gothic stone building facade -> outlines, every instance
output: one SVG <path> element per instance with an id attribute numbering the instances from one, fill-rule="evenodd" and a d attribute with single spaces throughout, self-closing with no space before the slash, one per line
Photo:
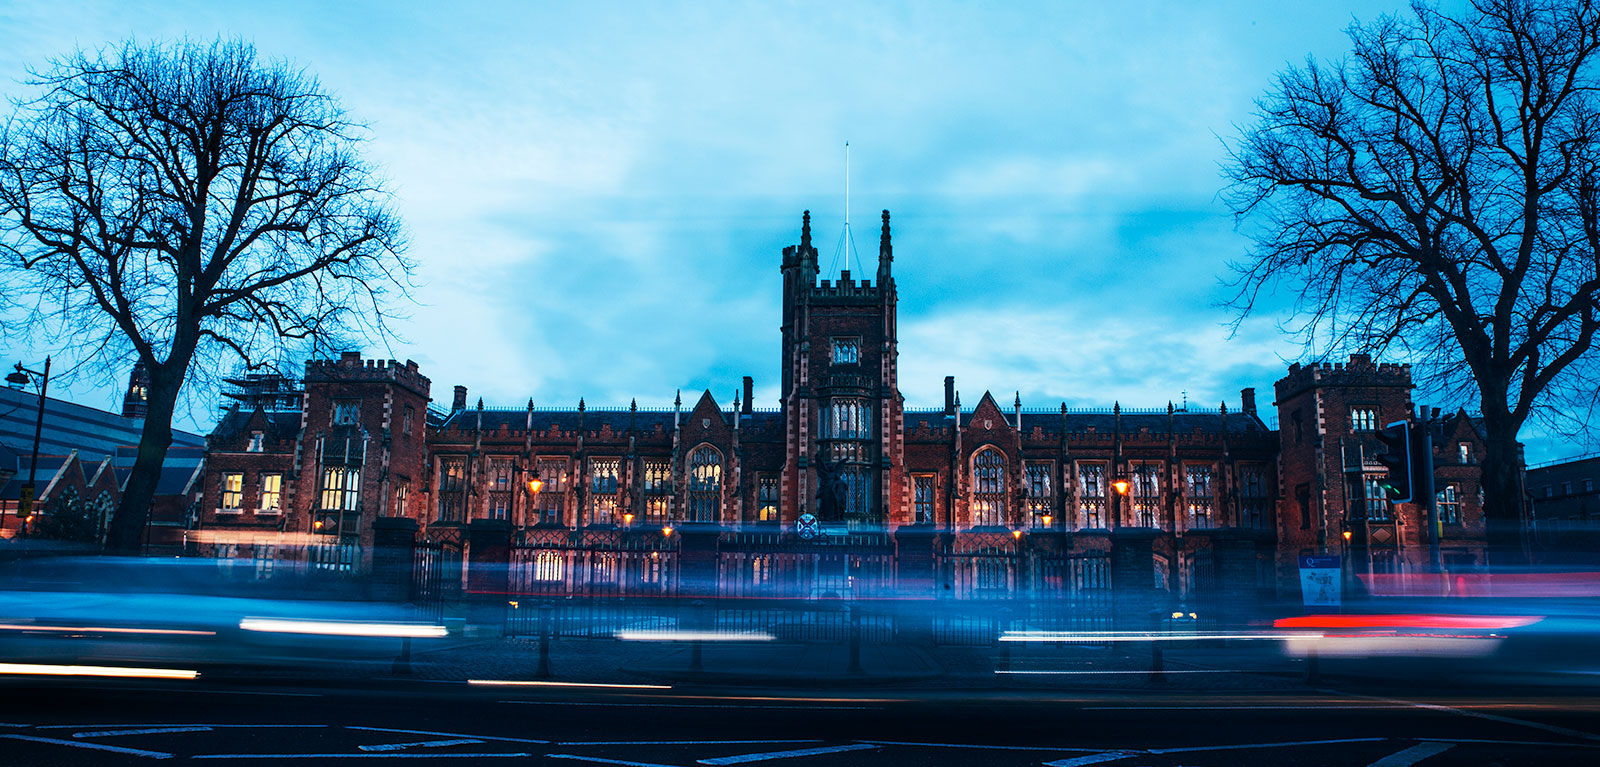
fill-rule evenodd
<path id="1" fill-rule="evenodd" d="M 876 279 L 821 280 L 807 213 L 798 243 L 782 253 L 781 398 L 776 409 L 753 407 L 751 377 L 725 408 L 709 390 L 668 410 L 590 408 L 486 407 L 457 385 L 449 409 L 428 410 L 430 385 L 415 364 L 364 360 L 354 353 L 308 364 L 302 388 L 240 380 L 235 403 L 210 437 L 201 539 L 234 552 L 291 542 L 342 542 L 359 562 L 380 518 L 409 517 L 433 540 L 459 540 L 474 520 L 500 520 L 521 543 L 588 536 L 661 547 L 672 535 L 710 532 L 755 542 L 793 540 L 803 514 L 816 519 L 815 540 L 886 545 L 904 572 L 926 572 L 937 554 L 1016 551 L 1031 546 L 1062 555 L 1108 549 L 1117 537 L 1144 540 L 1155 587 L 1185 591 L 1207 576 L 1204 555 L 1221 535 L 1251 551 L 1251 585 L 1293 585 L 1296 555 L 1326 552 L 1359 551 L 1358 567 L 1382 574 L 1420 565 L 1420 528 L 1414 509 L 1396 508 L 1376 495 L 1371 432 L 1411 412 L 1409 370 L 1359 357 L 1337 365 L 1293 366 L 1275 388 L 1281 429 L 1270 429 L 1259 415 L 1253 389 L 1242 390 L 1240 407 L 1081 410 L 1004 405 L 986 392 L 968 409 L 947 377 L 942 407 L 908 408 L 898 388 L 897 295 L 888 211 L 884 211 Z M 1481 556 L 1482 525 L 1472 460 L 1483 453 L 1469 418 L 1428 418 L 1442 451 L 1449 561 L 1466 567 Z M 980 571 L 966 574 L 973 588 L 1007 586 L 989 582 Z"/>

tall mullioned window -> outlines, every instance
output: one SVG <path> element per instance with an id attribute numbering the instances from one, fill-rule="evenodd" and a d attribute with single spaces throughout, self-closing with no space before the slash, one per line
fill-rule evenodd
<path id="1" fill-rule="evenodd" d="M 590 463 L 589 494 L 590 516 L 590 524 L 611 524 L 616 521 L 620 468 L 620 458 L 591 458 Z"/>
<path id="2" fill-rule="evenodd" d="M 243 473 L 226 473 L 222 475 L 220 508 L 224 511 L 237 512 L 241 510 L 242 502 Z"/>
<path id="3" fill-rule="evenodd" d="M 565 523 L 564 510 L 564 500 L 566 496 L 568 467 L 566 459 L 541 459 L 537 462 L 539 477 L 542 483 L 538 501 L 539 517 L 537 524 L 558 525 Z"/>
<path id="4" fill-rule="evenodd" d="M 669 460 L 648 458 L 643 460 L 643 468 L 641 488 L 643 497 L 645 520 L 651 524 L 663 524 L 668 520 L 671 491 L 671 464 Z"/>
<path id="5" fill-rule="evenodd" d="M 1240 464 L 1237 469 L 1239 485 L 1238 491 L 1240 504 L 1239 513 L 1240 517 L 1239 525 L 1246 528 L 1263 529 L 1269 525 L 1270 496 L 1264 466 L 1257 464 Z"/>
<path id="6" fill-rule="evenodd" d="M 772 475 L 765 475 L 758 478 L 758 502 L 757 521 L 764 522 L 777 522 L 780 518 L 780 478 Z"/>
<path id="7" fill-rule="evenodd" d="M 466 459 L 460 457 L 440 458 L 438 490 L 438 520 L 443 521 L 463 521 Z"/>
<path id="8" fill-rule="evenodd" d="M 1107 504 L 1106 466 L 1102 463 L 1078 463 L 1081 522 L 1085 528 L 1105 528 L 1104 515 Z"/>
<path id="9" fill-rule="evenodd" d="M 1372 521 L 1379 522 L 1388 522 L 1392 519 L 1391 506 L 1386 493 L 1381 484 L 1382 475 L 1364 475 L 1364 483 L 1367 518 Z"/>
<path id="10" fill-rule="evenodd" d="M 359 510 L 360 469 L 344 467 L 324 467 L 322 474 L 322 488 L 320 508 L 324 510 L 354 511 Z"/>
<path id="11" fill-rule="evenodd" d="M 1188 465 L 1184 467 L 1186 487 L 1185 499 L 1189 526 L 1195 528 L 1206 528 L 1212 526 L 1214 503 L 1213 470 L 1211 465 Z"/>
<path id="12" fill-rule="evenodd" d="M 823 408 L 820 439 L 869 439 L 871 435 L 871 419 L 870 408 L 862 400 L 846 398 L 837 398 L 828 402 Z"/>
<path id="13" fill-rule="evenodd" d="M 1152 528 L 1160 526 L 1160 464 L 1152 462 L 1144 462 L 1131 465 L 1131 486 L 1132 505 L 1136 526 Z"/>
<path id="14" fill-rule="evenodd" d="M 1025 467 L 1025 485 L 1027 510 L 1031 524 L 1037 526 L 1045 525 L 1043 517 L 1052 514 L 1054 495 L 1051 479 L 1053 464 L 1049 462 L 1026 462 Z"/>
<path id="15" fill-rule="evenodd" d="M 689 502 L 687 520 L 694 522 L 717 522 L 720 518 L 720 506 L 722 487 L 722 467 L 720 454 L 709 446 L 703 446 L 696 449 L 691 455 L 689 481 Z"/>
<path id="16" fill-rule="evenodd" d="M 280 512 L 281 506 L 282 474 L 271 473 L 261 475 L 260 513 L 275 514 Z"/>
<path id="17" fill-rule="evenodd" d="M 513 463 L 511 459 L 495 458 L 488 461 L 488 504 L 487 513 L 489 518 L 501 520 L 509 519 L 514 490 L 513 481 Z"/>
<path id="18" fill-rule="evenodd" d="M 914 516 L 912 521 L 917 524 L 932 524 L 935 520 L 935 506 L 934 497 L 935 475 L 927 474 L 913 475 Z"/>
<path id="19" fill-rule="evenodd" d="M 1445 485 L 1437 491 L 1436 501 L 1439 517 L 1443 524 L 1457 525 L 1461 523 L 1459 490 L 1459 484 L 1451 483 Z"/>
<path id="20" fill-rule="evenodd" d="M 989 448 L 979 452 L 973 459 L 972 525 L 977 526 L 996 526 L 1005 524 L 1006 514 L 1006 458 L 1000 451 Z"/>

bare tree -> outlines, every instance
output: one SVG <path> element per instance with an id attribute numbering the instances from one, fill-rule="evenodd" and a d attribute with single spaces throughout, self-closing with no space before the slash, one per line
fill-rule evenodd
<path id="1" fill-rule="evenodd" d="M 1352 54 L 1341 62 L 1288 68 L 1258 104 L 1258 120 L 1230 147 L 1225 198 L 1256 241 L 1249 258 L 1236 264 L 1239 291 L 1232 304 L 1243 319 L 1264 293 L 1284 287 L 1297 297 L 1301 332 L 1313 347 L 1397 353 L 1419 364 L 1425 386 L 1479 401 L 1487 440 L 1483 484 L 1491 547 L 1502 557 L 1520 544 L 1519 432 L 1531 416 L 1555 416 L 1561 407 L 1593 408 L 1597 365 L 1593 347 L 1600 320 L 1600 123 L 1595 97 L 1600 14 L 1590 0 L 1476 0 L 1456 17 L 1419 2 L 1411 15 L 1351 26 Z"/>
<path id="2" fill-rule="evenodd" d="M 384 332 L 389 294 L 406 295 L 411 266 L 401 255 L 404 236 L 380 181 L 356 153 L 364 135 L 312 76 L 283 62 L 262 62 L 249 44 L 240 41 L 184 42 L 168 45 L 134 45 L 58 58 L 32 76 L 37 96 L 18 103 L 0 138 L 0 272 L 30 298 L 32 329 L 89 361 L 143 361 L 149 375 L 148 408 L 137 459 L 108 534 L 107 547 L 127 551 L 138 547 L 171 435 L 171 424 L 180 391 L 191 377 L 212 374 L 231 359 L 252 368 L 270 364 L 284 342 L 301 344 L 349 333 Z"/>

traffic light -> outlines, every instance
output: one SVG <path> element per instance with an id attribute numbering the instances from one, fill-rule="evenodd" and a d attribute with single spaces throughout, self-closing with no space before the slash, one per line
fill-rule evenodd
<path id="1" fill-rule="evenodd" d="M 1407 503 L 1412 501 L 1415 495 L 1412 469 L 1411 428 L 1409 421 L 1398 421 L 1387 425 L 1376 434 L 1384 449 L 1375 459 L 1386 468 L 1386 474 L 1379 482 L 1389 496 L 1390 500 L 1396 503 Z"/>

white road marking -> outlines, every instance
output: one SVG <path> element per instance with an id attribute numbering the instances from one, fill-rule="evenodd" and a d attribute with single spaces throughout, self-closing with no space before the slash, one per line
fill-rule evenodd
<path id="1" fill-rule="evenodd" d="M 157 727 L 138 729 L 106 730 L 74 733 L 72 737 L 80 738 L 111 737 L 116 736 L 188 732 L 203 732 L 212 731 L 212 727 L 203 726 L 183 726 Z"/>
<path id="2" fill-rule="evenodd" d="M 192 756 L 193 759 L 303 759 L 365 758 L 512 758 L 533 756 L 529 753 L 486 753 L 312 753 L 302 754 L 298 753 L 284 754 L 205 754 Z"/>
<path id="3" fill-rule="evenodd" d="M 1365 742 L 1376 742 L 1388 740 L 1384 737 L 1369 737 L 1365 738 L 1334 739 L 1324 740 L 1230 745 L 1218 746 L 1184 747 L 1160 749 L 1147 749 L 1146 753 L 1159 754 L 1233 750 L 1273 748 L 1313 745 L 1335 744 Z"/>
<path id="4" fill-rule="evenodd" d="M 96 750 L 157 759 L 165 759 L 173 757 L 170 753 L 143 750 L 86 742 L 12 734 L 2 734 L 0 738 L 57 745 Z"/>
<path id="5" fill-rule="evenodd" d="M 824 741 L 816 739 L 803 739 L 799 740 L 710 740 L 688 741 L 616 741 L 574 742 L 568 741 L 558 742 L 557 745 L 601 746 L 622 745 L 742 745 L 819 743 Z"/>
<path id="6" fill-rule="evenodd" d="M 712 758 L 697 760 L 699 764 L 712 765 L 725 765 L 835 753 L 853 751 L 879 749 L 879 745 L 858 743 L 857 744 L 773 752 L 767 752 Z"/>
<path id="7" fill-rule="evenodd" d="M 502 700 L 496 702 L 506 704 L 540 705 L 606 707 L 657 707 L 699 709 L 739 709 L 743 710 L 760 709 L 841 710 L 882 710 L 882 706 L 818 706 L 796 705 L 753 705 L 649 703 L 610 703 L 588 702 L 545 701 Z"/>
<path id="8" fill-rule="evenodd" d="M 391 744 L 359 745 L 358 750 L 372 752 L 397 751 L 409 748 L 421 748 L 444 747 L 472 744 L 483 744 L 484 741 L 471 738 L 461 738 L 457 739 Z"/>
<path id="9" fill-rule="evenodd" d="M 483 740 L 501 741 L 534 744 L 547 744 L 551 741 L 544 740 L 485 735 L 455 733 L 374 727 L 366 726 L 343 725 L 346 729 L 407 734 L 429 735 L 452 738 L 475 738 Z"/>
<path id="10" fill-rule="evenodd" d="M 1102 749 L 1020 746 L 965 744 L 889 741 L 873 740 L 859 740 L 857 742 L 882 745 L 967 749 L 1031 751 L 1040 752 L 1098 752 Z"/>
<path id="11" fill-rule="evenodd" d="M 1453 748 L 1455 744 L 1436 742 L 1429 742 L 1415 745 L 1389 755 L 1372 763 L 1367 767 L 1410 767 L 1423 760 Z"/>
<path id="12" fill-rule="evenodd" d="M 1350 693 L 1340 693 L 1348 696 L 1427 710 L 1450 713 L 1502 723 L 1532 728 L 1576 738 L 1593 741 L 1600 741 L 1600 735 L 1549 724 L 1439 705 Z"/>
<path id="13" fill-rule="evenodd" d="M 1139 752 L 1119 751 L 1108 752 L 1058 760 L 1044 763 L 1044 767 L 1075 767 L 1112 761 L 1138 755 Z"/>
<path id="14" fill-rule="evenodd" d="M 622 765 L 626 767 L 674 767 L 670 765 L 665 765 L 657 763 L 649 763 L 567 754 L 546 754 L 546 758 L 552 758 L 576 760 L 602 764 Z"/>

